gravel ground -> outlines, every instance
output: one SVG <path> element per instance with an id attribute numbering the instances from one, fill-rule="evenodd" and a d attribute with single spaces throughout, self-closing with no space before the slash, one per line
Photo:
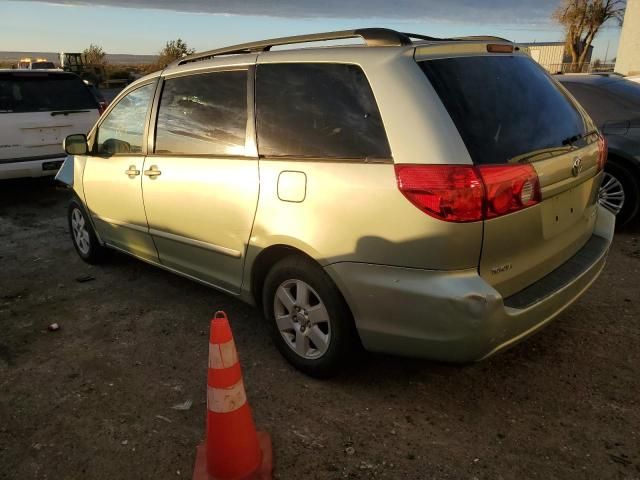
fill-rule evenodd
<path id="1" fill-rule="evenodd" d="M 485 362 L 465 368 L 370 354 L 335 379 L 317 382 L 291 369 L 277 353 L 258 312 L 230 297 L 119 254 L 108 265 L 94 267 L 84 264 L 73 251 L 65 219 L 67 194 L 42 181 L 1 182 L 0 187 L 0 479 L 148 479 L 191 478 L 195 449 L 204 432 L 208 321 L 216 309 L 225 309 L 230 317 L 242 364 L 247 391 L 257 425 L 271 433 L 275 452 L 275 479 L 387 478 L 392 479 L 508 479 L 539 478 L 640 479 L 640 326 L 640 228 L 617 235 L 605 272 L 586 295 L 537 336 Z M 170 407 L 191 399 L 194 406 L 183 412 Z M 55 333 L 46 330 L 53 321 L 62 327 Z M 92 281 L 76 281 L 87 274 Z"/>

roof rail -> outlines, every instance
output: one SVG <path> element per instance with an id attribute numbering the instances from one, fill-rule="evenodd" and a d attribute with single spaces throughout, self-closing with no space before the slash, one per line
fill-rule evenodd
<path id="1" fill-rule="evenodd" d="M 406 34 L 385 28 L 365 28 L 359 29 L 302 35 L 277 38 L 247 43 L 201 52 L 181 58 L 170 64 L 176 66 L 207 59 L 222 55 L 264 52 L 269 50 L 274 46 L 353 38 L 362 38 L 367 46 L 394 46 L 411 45 L 411 39 Z"/>
<path id="2" fill-rule="evenodd" d="M 450 40 L 467 41 L 500 41 L 504 42 L 513 43 L 512 41 L 501 37 L 493 36 L 488 36 L 481 35 L 477 36 L 473 36 L 455 37 Z"/>
<path id="3" fill-rule="evenodd" d="M 174 61 L 168 66 L 177 66 L 199 61 L 210 59 L 217 56 L 238 54 L 255 53 L 269 51 L 272 47 L 293 44 L 355 38 L 362 38 L 367 46 L 395 46 L 412 45 L 412 39 L 428 41 L 500 41 L 511 42 L 503 38 L 491 36 L 474 36 L 447 38 L 440 38 L 410 33 L 406 33 L 384 28 L 362 28 L 364 29 L 347 30 L 276 38 L 241 44 L 202 52 L 183 57 Z"/>
<path id="4" fill-rule="evenodd" d="M 450 38 L 443 38 L 428 36 L 418 34 L 403 32 L 403 35 L 407 36 L 407 37 L 416 39 L 420 40 L 433 41 L 444 41 L 453 40 Z"/>

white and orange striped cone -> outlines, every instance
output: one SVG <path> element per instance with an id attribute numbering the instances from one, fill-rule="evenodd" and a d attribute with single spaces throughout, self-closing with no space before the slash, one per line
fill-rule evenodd
<path id="1" fill-rule="evenodd" d="M 272 462 L 272 451 L 270 436 L 264 432 L 256 432 L 255 426 L 245 393 L 237 352 L 226 314 L 218 310 L 211 321 L 207 391 L 207 429 L 205 442 L 197 450 L 193 480 L 271 480 Z"/>

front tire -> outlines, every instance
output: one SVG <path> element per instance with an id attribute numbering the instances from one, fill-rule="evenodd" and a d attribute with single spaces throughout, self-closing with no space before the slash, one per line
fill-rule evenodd
<path id="1" fill-rule="evenodd" d="M 350 357 L 357 348 L 357 335 L 351 314 L 342 296 L 330 278 L 322 268 L 309 259 L 299 256 L 292 256 L 282 260 L 272 267 L 265 280 L 262 301 L 265 318 L 269 321 L 274 342 L 281 353 L 295 368 L 313 377 L 325 378 L 334 375 L 341 369 L 348 365 Z"/>
<path id="2" fill-rule="evenodd" d="M 107 249 L 99 243 L 97 236 L 90 221 L 85 209 L 78 201 L 74 199 L 70 203 L 68 209 L 68 222 L 73 244 L 78 255 L 86 262 L 90 264 L 94 264 L 101 263 L 105 258 L 107 254 Z"/>

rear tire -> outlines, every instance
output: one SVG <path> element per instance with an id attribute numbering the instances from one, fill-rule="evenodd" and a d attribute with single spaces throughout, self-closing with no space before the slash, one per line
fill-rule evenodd
<path id="1" fill-rule="evenodd" d="M 292 256 L 283 259 L 273 266 L 266 277 L 262 293 L 262 304 L 265 317 L 269 322 L 274 342 L 281 353 L 295 368 L 313 377 L 326 378 L 334 375 L 349 364 L 349 359 L 358 348 L 357 335 L 350 310 L 341 294 L 325 271 L 311 260 L 300 256 Z"/>
<path id="2" fill-rule="evenodd" d="M 616 226 L 621 228 L 630 223 L 637 215 L 640 208 L 640 187 L 635 172 L 629 170 L 626 166 L 622 165 L 618 162 L 609 160 L 605 168 L 605 177 L 601 186 L 599 195 L 600 203 L 614 213 L 616 213 Z M 615 202 L 620 199 L 620 190 L 622 190 L 623 198 L 623 202 L 621 206 Z"/>
<path id="3" fill-rule="evenodd" d="M 79 201 L 72 199 L 68 208 L 68 222 L 72 240 L 75 249 L 79 256 L 86 262 L 90 264 L 97 264 L 102 262 L 106 259 L 108 252 L 107 248 L 100 244 L 86 211 Z"/>

